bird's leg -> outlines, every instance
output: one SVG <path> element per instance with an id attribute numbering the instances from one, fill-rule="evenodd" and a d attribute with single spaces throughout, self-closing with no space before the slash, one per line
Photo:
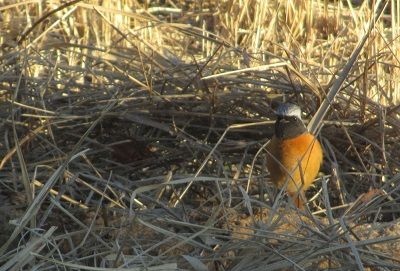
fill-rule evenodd
<path id="1" fill-rule="evenodd" d="M 305 198 L 304 191 L 302 190 L 300 190 L 296 192 L 288 192 L 289 195 L 292 199 L 294 204 L 298 209 L 303 210 L 304 210 L 304 206 L 305 202 L 304 200 Z"/>

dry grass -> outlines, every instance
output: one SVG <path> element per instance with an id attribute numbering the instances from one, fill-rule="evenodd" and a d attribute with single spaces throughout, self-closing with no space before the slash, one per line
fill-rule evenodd
<path id="1" fill-rule="evenodd" d="M 400 1 L 391 1 L 380 16 L 366 1 L 258 1 L 254 0 L 194 1 L 85 0 L 73 2 L 28 0 L 24 1 L 1 1 L 0 14 L 0 91 L 1 95 L 0 188 L 0 270 L 70 270 L 279 270 L 389 270 L 400 269 L 399 252 L 400 162 L 400 40 Z M 309 210 L 301 215 L 267 182 L 263 146 L 272 133 L 273 111 L 271 107 L 275 101 L 292 101 L 302 106 L 313 130 L 318 132 L 325 151 L 325 159 L 320 178 L 308 193 Z"/>

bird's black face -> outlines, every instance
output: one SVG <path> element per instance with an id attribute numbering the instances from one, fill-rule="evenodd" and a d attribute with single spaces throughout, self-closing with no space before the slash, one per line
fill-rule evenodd
<path id="1" fill-rule="evenodd" d="M 283 139 L 287 139 L 294 138 L 306 132 L 307 130 L 304 124 L 300 118 L 296 116 L 286 116 L 278 115 L 277 118 L 275 125 L 275 136 L 278 138 Z"/>

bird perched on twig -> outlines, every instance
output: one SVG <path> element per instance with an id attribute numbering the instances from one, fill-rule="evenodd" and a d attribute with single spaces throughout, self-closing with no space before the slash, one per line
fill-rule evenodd
<path id="1" fill-rule="evenodd" d="M 301 118 L 301 110 L 297 105 L 286 103 L 279 106 L 276 112 L 277 118 L 275 124 L 275 130 L 274 135 L 266 147 L 267 153 L 267 168 L 270 173 L 272 182 L 279 188 L 286 187 L 286 190 L 298 208 L 303 209 L 304 205 L 304 193 L 314 181 L 319 171 L 323 158 L 323 152 L 320 144 L 316 137 L 308 131 Z"/>

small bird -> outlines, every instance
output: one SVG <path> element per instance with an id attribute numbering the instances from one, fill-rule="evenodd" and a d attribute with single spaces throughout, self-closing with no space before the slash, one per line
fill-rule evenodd
<path id="1" fill-rule="evenodd" d="M 308 131 L 301 118 L 301 110 L 297 105 L 286 103 L 279 106 L 276 111 L 277 118 L 275 124 L 275 130 L 274 135 L 266 147 L 267 153 L 267 168 L 270 173 L 272 182 L 279 188 L 284 187 L 287 182 L 286 190 L 296 206 L 300 209 L 304 209 L 304 193 L 314 181 L 319 171 L 323 158 L 323 152 L 320 144 L 316 137 Z"/>

